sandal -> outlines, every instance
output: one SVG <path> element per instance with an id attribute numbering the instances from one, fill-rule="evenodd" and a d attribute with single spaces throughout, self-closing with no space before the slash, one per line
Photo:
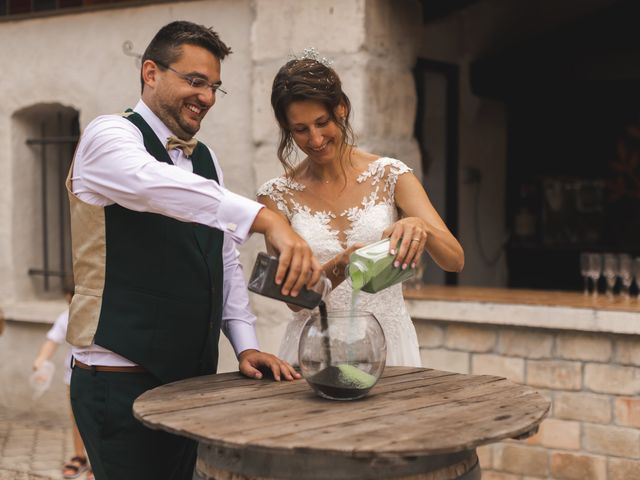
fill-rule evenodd
<path id="1" fill-rule="evenodd" d="M 63 466 L 63 470 L 62 474 L 64 479 L 74 479 L 79 477 L 83 473 L 88 470 L 88 463 L 86 457 L 77 456 L 73 456 L 68 463 Z"/>

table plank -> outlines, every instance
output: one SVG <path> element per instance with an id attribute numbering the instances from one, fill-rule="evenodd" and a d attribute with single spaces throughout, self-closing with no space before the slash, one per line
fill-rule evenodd
<path id="1" fill-rule="evenodd" d="M 165 430 L 226 448 L 254 447 L 263 450 L 321 451 L 350 456 L 369 455 L 374 456 L 448 453 L 471 449 L 479 445 L 522 435 L 535 428 L 548 412 L 549 402 L 531 388 L 494 376 L 465 375 L 435 370 L 388 366 L 379 382 L 364 399 L 349 402 L 329 401 L 316 396 L 304 381 L 284 382 L 260 381 L 242 378 L 237 374 L 226 374 L 190 379 L 157 388 L 142 395 L 134 404 L 134 414 L 148 426 Z"/>
<path id="2" fill-rule="evenodd" d="M 270 380 L 256 380 L 245 377 L 238 372 L 218 375 L 203 376 L 176 382 L 159 387 L 162 395 L 156 395 L 155 389 L 144 393 L 141 397 L 137 410 L 139 418 L 157 413 L 167 413 L 173 410 L 183 411 L 192 408 L 239 402 L 282 395 L 294 395 L 300 392 L 309 392 L 309 387 L 303 379 L 292 382 L 273 382 L 269 392 L 264 392 L 264 384 Z M 381 379 L 379 385 L 392 381 L 393 378 L 417 372 L 432 377 L 436 377 L 452 374 L 433 370 L 419 369 L 412 367 L 398 367 Z M 224 389 L 224 395 L 219 394 Z M 216 378 L 220 376 L 225 379 Z"/>
<path id="3" fill-rule="evenodd" d="M 252 415 L 239 417 L 231 423 L 227 422 L 227 410 L 204 407 L 180 411 L 176 410 L 155 415 L 147 415 L 145 419 L 147 423 L 156 422 L 172 428 L 177 432 L 187 430 L 204 438 L 208 437 L 208 428 L 216 428 L 216 435 L 223 435 L 237 443 L 247 443 L 263 437 L 292 434 L 301 429 L 327 428 L 332 425 L 344 423 L 345 419 L 362 421 L 397 412 L 397 402 L 402 401 L 405 409 L 415 406 L 423 406 L 427 403 L 419 392 L 424 386 L 424 379 L 415 381 L 395 382 L 377 386 L 370 394 L 371 398 L 390 392 L 388 399 L 383 402 L 340 402 L 336 405 L 314 395 L 307 386 L 305 395 L 289 395 L 278 399 L 278 411 L 284 412 L 278 415 L 273 415 L 273 399 L 269 397 L 258 400 L 248 400 L 234 405 L 234 410 L 241 411 L 251 408 Z M 432 379 L 430 391 L 431 401 L 449 403 L 456 395 L 455 374 Z M 494 381 L 496 377 L 479 376 L 468 384 L 475 385 Z M 439 391 L 445 394 L 441 397 L 436 395 Z M 330 413 L 334 418 L 326 418 Z M 304 425 L 299 420 L 304 418 Z"/>

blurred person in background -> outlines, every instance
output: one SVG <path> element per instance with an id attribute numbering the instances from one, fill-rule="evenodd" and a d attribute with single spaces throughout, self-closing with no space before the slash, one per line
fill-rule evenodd
<path id="1" fill-rule="evenodd" d="M 65 344 L 65 340 L 67 331 L 69 314 L 69 309 L 67 308 L 58 316 L 53 325 L 46 335 L 46 339 L 43 343 L 36 358 L 34 359 L 32 367 L 34 372 L 39 370 L 46 361 L 49 361 L 60 345 Z M 77 478 L 86 471 L 86 480 L 91 480 L 94 478 L 87 459 L 84 444 L 72 413 L 70 410 L 72 426 L 72 435 L 74 451 L 73 456 L 63 467 L 62 472 L 63 479 L 72 479 Z M 70 385 L 71 371 L 71 351 L 70 347 L 65 355 L 63 380 L 67 387 Z M 68 304 L 70 304 L 73 296 L 73 286 L 67 282 L 64 287 L 64 295 Z"/>

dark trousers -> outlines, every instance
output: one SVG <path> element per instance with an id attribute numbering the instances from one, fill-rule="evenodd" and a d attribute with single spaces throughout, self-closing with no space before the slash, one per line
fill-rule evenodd
<path id="1" fill-rule="evenodd" d="M 192 480 L 197 450 L 197 442 L 161 431 L 152 430 L 144 426 L 133 417 L 132 406 L 135 399 L 144 392 L 160 384 L 154 376 L 144 373 L 97 372 L 76 367 L 73 370 L 70 389 L 72 409 L 91 464 L 97 480 Z"/>

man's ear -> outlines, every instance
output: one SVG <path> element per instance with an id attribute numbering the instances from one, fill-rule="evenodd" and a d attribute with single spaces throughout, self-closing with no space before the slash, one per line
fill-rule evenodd
<path id="1" fill-rule="evenodd" d="M 158 78 L 159 68 L 156 63 L 151 60 L 145 60 L 143 64 L 141 69 L 141 73 L 144 84 L 150 86 L 148 87 L 154 88 L 157 82 Z"/>

